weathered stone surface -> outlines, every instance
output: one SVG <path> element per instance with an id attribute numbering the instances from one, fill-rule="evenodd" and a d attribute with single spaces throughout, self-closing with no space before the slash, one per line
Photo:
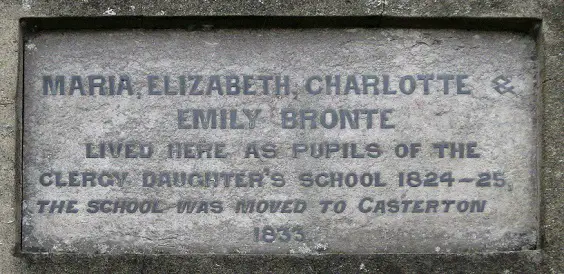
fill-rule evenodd
<path id="1" fill-rule="evenodd" d="M 25 43 L 23 251 L 28 252 L 129 253 L 275 253 L 280 254 L 369 253 L 442 253 L 535 250 L 538 241 L 537 126 L 537 61 L 533 37 L 506 32 L 443 30 L 312 29 L 308 30 L 242 30 L 87 32 L 45 32 L 29 37 Z M 146 173 L 185 172 L 189 182 L 190 173 L 221 172 L 245 173 L 241 183 L 218 176 L 219 186 L 143 187 Z M 225 156 L 200 159 L 167 157 L 168 144 L 192 142 L 200 144 L 225 144 Z M 238 202 L 252 200 L 293 201 L 292 207 L 302 200 L 308 206 L 299 213 L 236 213 Z M 123 186 L 69 186 L 69 172 L 129 172 Z M 124 158 L 124 151 L 117 157 L 96 158 L 98 143 L 152 144 L 153 154 L 147 158 Z M 101 213 L 94 201 L 157 201 L 162 213 Z M 98 88 L 89 96 L 89 78 L 98 74 L 109 84 L 111 76 L 127 75 L 132 87 L 132 95 L 101 95 Z M 339 123 L 316 118 L 316 126 L 305 120 L 303 130 L 298 115 L 355 109 L 374 110 L 374 116 L 361 112 L 358 129 L 342 116 Z M 149 88 L 148 75 L 157 76 L 154 89 L 164 93 L 164 76 L 170 76 L 170 92 L 177 93 L 181 85 L 178 76 L 186 75 L 187 94 L 194 83 L 187 75 L 204 75 L 198 88 L 204 95 L 158 95 Z M 195 129 L 194 109 L 217 112 L 217 129 Z M 272 75 L 268 94 L 243 95 L 243 75 L 252 75 L 256 94 L 264 91 L 259 75 Z M 218 201 L 223 209 L 211 205 L 201 213 L 176 213 L 181 201 L 206 202 Z M 277 157 L 244 156 L 249 143 L 260 146 L 271 143 L 277 152 Z M 354 174 L 358 181 L 345 181 L 342 186 L 324 186 L 331 173 Z M 54 201 L 76 201 L 77 213 L 49 212 Z M 326 94 L 325 78 L 340 75 L 341 94 Z M 239 95 L 227 95 L 225 75 L 239 77 Z M 365 95 L 362 75 L 378 76 L 377 94 L 370 88 Z M 283 228 L 275 240 L 264 236 L 269 225 L 276 229 L 286 227 L 293 238 L 286 242 Z M 463 156 L 446 148 L 442 158 L 437 147 L 441 142 L 463 145 Z M 232 115 L 222 123 L 221 110 L 237 110 L 237 122 L 243 129 L 233 129 Z M 312 144 L 339 151 L 319 157 L 311 156 Z M 80 75 L 86 96 L 78 88 L 69 96 L 72 75 Z M 412 156 L 402 156 L 402 145 L 413 145 L 420 151 Z M 57 95 L 56 76 L 65 76 L 64 95 Z M 427 93 L 418 75 L 432 74 Z M 250 185 L 248 177 L 263 176 L 264 186 Z M 512 81 L 501 86 L 491 82 L 500 75 Z M 334 213 L 337 200 L 348 204 L 342 213 Z M 213 75 L 220 75 L 222 91 L 214 89 Z M 362 186 L 359 178 L 374 179 L 369 187 Z M 284 112 L 294 110 L 292 118 L 283 123 Z M 55 172 L 60 172 L 62 186 L 55 186 Z M 311 82 L 310 91 L 325 87 L 319 94 L 308 93 L 308 78 Z M 321 201 L 333 201 L 325 214 Z M 321 178 L 311 187 L 307 177 Z M 274 94 L 278 78 L 282 95 Z M 85 147 L 91 142 L 93 150 L 89 157 Z M 44 77 L 49 75 L 52 86 L 49 90 Z M 354 90 L 353 78 L 357 81 L 359 94 Z M 393 202 L 402 205 L 397 214 Z M 377 209 L 378 201 L 384 201 L 383 208 Z M 451 80 L 440 80 L 447 73 Z"/>
<path id="2" fill-rule="evenodd" d="M 505 1 L 495 0 L 473 1 L 466 1 L 446 0 L 442 1 L 426 0 L 419 1 L 417 5 L 413 5 L 413 2 L 408 0 L 396 0 L 394 1 L 382 1 L 385 5 L 383 15 L 402 16 L 410 15 L 439 17 L 437 16 L 452 17 L 468 17 L 472 16 L 477 17 L 499 17 L 500 15 L 507 16 L 518 14 L 525 17 L 535 17 L 536 14 L 539 14 L 540 6 L 538 3 L 531 1 Z"/>
<path id="3" fill-rule="evenodd" d="M 423 17 L 497 17 L 503 20 L 511 18 L 534 17 L 543 20 L 539 40 L 539 55 L 542 70 L 542 125 L 541 224 L 541 241 L 538 250 L 503 253 L 435 255 L 400 254 L 355 255 L 292 257 L 268 256 L 219 256 L 215 255 L 187 256 L 87 256 L 65 255 L 33 257 L 26 259 L 17 255 L 20 244 L 19 223 L 11 221 L 17 218 L 21 201 L 18 197 L 19 180 L 10 175 L 4 176 L 1 183 L 7 192 L 0 193 L 5 208 L 0 215 L 0 273 L 43 273 L 108 272 L 116 273 L 147 272 L 161 272 L 178 273 L 198 271 L 212 273 L 238 272 L 251 273 L 275 272 L 280 273 L 300 273 L 317 272 L 336 273 L 377 272 L 412 273 L 421 272 L 432 273 L 457 272 L 476 273 L 492 272 L 499 273 L 560 273 L 564 271 L 563 243 L 564 224 L 561 220 L 564 204 L 564 190 L 561 186 L 564 163 L 562 124 L 563 103 L 562 82 L 563 61 L 561 51 L 564 39 L 562 29 L 564 2 L 557 0 L 511 0 L 487 1 L 479 0 L 459 1 L 449 7 L 460 6 L 459 11 L 454 15 L 455 8 L 444 10 L 438 5 L 447 2 L 438 0 L 436 5 L 420 1 L 351 1 L 242 1 L 232 2 L 185 0 L 156 2 L 141 0 L 122 1 L 22 0 L 6 0 L 0 2 L 2 12 L 0 38 L 2 49 L 0 53 L 2 76 L 0 87 L 9 100 L 3 102 L 11 103 L 17 90 L 18 67 L 17 62 L 19 33 L 18 22 L 22 17 L 54 17 L 61 16 L 86 17 L 103 15 L 110 7 L 119 15 L 150 16 L 171 15 L 179 16 L 206 15 L 284 14 L 289 15 L 349 15 L 382 14 L 398 16 L 404 18 Z M 11 159 L 0 162 L 3 168 L 13 169 L 18 166 Z M 7 124 L 14 124 L 19 114 L 15 112 L 11 117 L 7 117 Z M 476 26 L 485 30 L 492 28 L 488 23 L 478 22 Z M 265 5 L 264 9 L 249 9 L 251 3 Z M 12 136 L 6 136 L 12 143 L 16 137 Z M 128 11 L 129 6 L 138 7 L 132 11 Z M 14 146 L 14 155 L 19 148 Z M 77 19 L 77 24 L 85 20 Z"/>

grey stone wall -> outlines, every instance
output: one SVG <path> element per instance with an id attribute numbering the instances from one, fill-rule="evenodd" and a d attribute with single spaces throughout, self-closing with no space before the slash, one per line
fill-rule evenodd
<path id="1" fill-rule="evenodd" d="M 562 219 L 564 212 L 564 133 L 564 74 L 564 3 L 560 0 L 473 0 L 465 1 L 443 0 L 330 0 L 322 2 L 316 0 L 288 1 L 259 0 L 217 1 L 158 1 L 136 0 L 125 1 L 103 0 L 2 0 L 0 4 L 0 76 L 0 199 L 2 206 L 0 210 L 0 273 L 40 272 L 44 273 L 79 272 L 149 272 L 267 272 L 383 272 L 445 272 L 449 271 L 509 273 L 559 273 L 564 272 L 564 226 Z M 482 17 L 517 18 L 528 17 L 542 19 L 538 45 L 541 59 L 542 101 L 543 113 L 542 117 L 541 180 L 541 245 L 534 251 L 481 254 L 417 255 L 401 254 L 379 255 L 334 255 L 303 257 L 257 256 L 126 256 L 110 257 L 102 256 L 80 257 L 69 255 L 45 256 L 18 256 L 19 233 L 19 205 L 21 191 L 16 183 L 19 175 L 19 160 L 16 153 L 19 141 L 18 114 L 19 70 L 20 18 L 38 17 L 163 16 L 192 16 L 196 15 L 237 15 L 354 16 L 450 17 Z M 380 17 L 374 20 L 390 20 Z M 444 27 L 450 27 L 446 19 Z M 487 23 L 482 28 L 489 29 Z"/>

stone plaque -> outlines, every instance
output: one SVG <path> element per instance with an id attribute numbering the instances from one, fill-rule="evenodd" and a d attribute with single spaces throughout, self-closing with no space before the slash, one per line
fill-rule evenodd
<path id="1" fill-rule="evenodd" d="M 22 251 L 27 252 L 119 254 L 117 253 L 226 254 L 425 253 L 487 252 L 535 249 L 538 235 L 537 158 L 537 64 L 534 38 L 520 33 L 451 30 L 384 29 L 233 29 L 229 30 L 141 30 L 35 33 L 25 43 L 24 63 Z"/>

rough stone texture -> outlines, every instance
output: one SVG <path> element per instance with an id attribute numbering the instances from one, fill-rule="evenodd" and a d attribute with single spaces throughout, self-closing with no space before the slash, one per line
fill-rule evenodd
<path id="1" fill-rule="evenodd" d="M 224 1 L 191 1 L 153 2 L 136 0 L 130 1 L 63 1 L 6 0 L 0 2 L 2 13 L 0 20 L 0 43 L 2 47 L 0 62 L 0 69 L 3 80 L 0 84 L 1 97 L 0 104 L 13 105 L 17 89 L 18 25 L 18 18 L 25 17 L 65 15 L 70 16 L 96 16 L 113 13 L 107 9 L 128 10 L 132 5 L 137 8 L 128 14 L 134 15 L 157 16 L 169 10 L 169 15 L 250 14 L 323 15 L 372 15 L 472 17 L 484 15 L 498 17 L 535 17 L 543 20 L 539 42 L 541 46 L 543 107 L 544 111 L 542 132 L 543 144 L 541 184 L 542 243 L 539 251 L 481 254 L 435 255 L 320 256 L 311 258 L 291 257 L 208 257 L 204 256 L 188 257 L 91 257 L 77 258 L 72 256 L 22 257 L 14 256 L 14 247 L 18 244 L 17 203 L 17 188 L 12 176 L 15 163 L 11 155 L 0 162 L 3 171 L 0 196 L 5 207 L 0 212 L 0 273 L 34 272 L 49 273 L 74 272 L 151 272 L 163 271 L 178 272 L 196 270 L 215 272 L 263 272 L 267 271 L 288 272 L 409 272 L 434 272 L 457 271 L 472 272 L 559 273 L 564 271 L 563 247 L 564 243 L 564 226 L 562 222 L 564 203 L 562 186 L 564 165 L 564 134 L 563 78 L 564 66 L 563 55 L 564 41 L 562 33 L 564 21 L 564 5 L 561 0 L 517 1 L 506 0 L 495 1 L 497 8 L 481 0 L 458 1 L 450 7 L 471 7 L 462 9 L 455 15 L 428 4 L 422 5 L 420 1 L 327 1 L 322 4 L 317 1 L 263 1 L 249 1 L 231 2 L 227 6 Z M 9 144 L 14 142 L 17 131 L 8 130 L 0 141 Z M 0 122 L 8 127 L 15 125 L 16 116 L 15 112 L 13 117 Z M 387 8 L 380 4 L 386 2 Z"/>
<path id="2" fill-rule="evenodd" d="M 537 241 L 538 212 L 536 166 L 536 80 L 537 70 L 534 40 L 529 36 L 515 33 L 455 30 L 385 29 L 277 30 L 143 31 L 84 33 L 73 32 L 39 33 L 27 37 L 24 47 L 24 196 L 23 241 L 24 251 L 96 253 L 240 253 L 244 254 L 419 253 L 482 252 L 535 249 Z M 262 81 L 253 81 L 256 95 L 161 95 L 149 95 L 147 79 L 148 74 L 160 76 L 155 88 L 162 91 L 164 74 L 170 77 L 170 90 L 176 92 L 180 75 L 192 74 L 205 75 L 197 90 L 207 89 L 209 75 L 219 75 L 225 93 L 224 75 L 287 75 L 290 95 L 261 94 Z M 134 96 L 65 96 L 43 94 L 43 75 L 62 75 L 68 78 L 64 88 L 68 93 L 70 75 L 88 76 L 93 74 L 108 75 L 130 75 Z M 342 127 L 323 128 L 318 119 L 314 130 L 307 121 L 304 129 L 282 129 L 280 111 L 286 108 L 321 112 L 326 109 L 390 109 L 388 124 L 394 129 L 381 129 L 380 115 L 374 115 L 369 129 L 364 115 L 360 115 L 359 129 L 353 129 L 339 117 Z M 240 187 L 219 177 L 217 187 L 192 186 L 143 188 L 141 174 L 148 171 L 159 172 L 246 172 L 242 183 L 247 185 L 250 172 L 265 176 L 264 186 Z M 238 109 L 236 122 L 246 125 L 244 129 L 178 129 L 177 109 L 196 109 Z M 55 170 L 62 172 L 62 181 L 68 183 L 70 171 L 129 172 L 123 187 L 67 187 L 43 186 L 38 182 L 41 175 Z M 378 95 L 370 94 L 310 95 L 303 86 L 312 75 L 339 75 L 341 93 L 349 76 L 355 77 L 361 92 L 364 74 L 378 76 Z M 149 159 L 114 159 L 86 159 L 84 144 L 103 142 L 153 143 L 155 154 Z M 87 202 L 92 199 L 127 200 L 157 199 L 164 214 L 87 214 Z M 313 176 L 327 172 L 372 176 L 377 171 L 386 187 L 363 187 L 359 181 L 353 186 L 303 186 L 298 174 L 309 173 Z M 227 157 L 219 159 L 169 159 L 166 155 L 167 144 L 175 142 L 224 143 Z M 380 212 L 360 213 L 360 201 L 365 198 L 374 200 L 362 203 L 363 209 L 374 208 L 377 200 L 420 200 L 424 211 L 427 201 L 456 200 L 446 214 L 446 206 L 440 205 L 437 213 L 414 214 L 412 205 L 406 213 Z M 308 206 L 303 213 L 235 213 L 236 201 L 262 199 L 280 201 L 300 199 Z M 443 90 L 443 80 L 428 81 L 429 95 L 425 95 L 422 81 L 415 81 L 410 96 L 399 90 L 399 77 L 421 73 L 468 75 L 463 89 L 472 94 L 457 94 L 455 81 L 451 81 L 449 90 Z M 302 227 L 306 240 L 273 243 L 253 242 L 253 227 Z M 440 158 L 432 143 L 445 142 L 476 142 L 479 158 Z M 222 213 L 178 214 L 175 207 L 181 201 L 219 201 L 224 204 Z M 78 200 L 78 214 L 38 214 L 37 200 Z M 418 187 L 398 186 L 398 173 L 421 172 L 421 178 L 428 178 L 427 172 L 435 172 L 437 187 Z M 244 158 L 244 148 L 248 143 L 267 144 L 276 144 L 278 153 L 275 159 Z M 340 151 L 320 158 L 310 156 L 313 147 L 293 158 L 292 147 L 295 143 L 320 147 L 327 143 L 340 144 Z M 478 173 L 500 172 L 506 181 L 505 187 L 476 187 Z M 353 158 L 344 148 L 344 143 L 355 143 L 357 154 L 366 155 L 365 145 L 378 143 L 383 154 L 379 157 Z M 396 144 L 418 142 L 422 150 L 415 158 L 394 156 Z M 511 77 L 515 93 L 499 94 L 490 81 L 500 75 Z M 321 200 L 347 201 L 344 213 L 321 213 Z M 453 208 L 469 202 L 485 203 L 484 213 L 473 208 L 462 213 Z M 254 129 L 247 128 L 248 120 L 242 112 L 244 108 L 259 111 Z M 390 74 L 390 88 L 396 95 L 383 95 L 385 78 L 382 74 Z M 279 188 L 270 177 L 274 172 L 285 178 L 285 185 Z M 455 183 L 438 182 L 445 172 L 452 172 Z M 191 112 L 187 112 L 184 124 L 193 125 Z M 460 183 L 461 178 L 473 178 L 471 183 Z"/>
<path id="3" fill-rule="evenodd" d="M 542 88 L 544 113 L 543 120 L 543 158 L 541 162 L 542 173 L 541 180 L 542 205 L 541 209 L 542 215 L 541 223 L 543 231 L 542 240 L 543 258 L 546 262 L 543 266 L 543 270 L 548 273 L 555 273 L 562 272 L 564 268 L 564 223 L 561 218 L 564 214 L 564 184 L 564 145 L 564 103 L 564 51 L 564 4 L 560 1 L 540 1 L 543 20 L 541 44 L 541 56 L 544 56 L 544 66 L 541 74 L 543 82 Z"/>
<path id="4" fill-rule="evenodd" d="M 445 1 L 426 0 L 418 1 L 417 5 L 413 5 L 413 2 L 409 0 L 396 0 L 394 1 L 385 1 L 384 15 L 389 16 L 409 16 L 440 17 L 451 17 L 455 16 L 470 17 L 503 17 L 507 16 L 530 17 L 534 17 L 538 16 L 541 7 L 534 1 L 511 1 L 495 0 L 471 1 L 443 0 Z"/>

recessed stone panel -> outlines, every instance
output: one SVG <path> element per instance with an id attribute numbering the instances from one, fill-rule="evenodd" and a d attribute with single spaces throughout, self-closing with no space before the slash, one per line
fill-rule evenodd
<path id="1" fill-rule="evenodd" d="M 23 160 L 23 251 L 59 253 L 232 254 L 421 253 L 490 252 L 535 249 L 538 237 L 537 156 L 537 66 L 534 38 L 518 33 L 448 30 L 388 29 L 233 29 L 196 31 L 174 30 L 135 30 L 72 32 L 39 32 L 25 42 L 24 65 Z"/>

